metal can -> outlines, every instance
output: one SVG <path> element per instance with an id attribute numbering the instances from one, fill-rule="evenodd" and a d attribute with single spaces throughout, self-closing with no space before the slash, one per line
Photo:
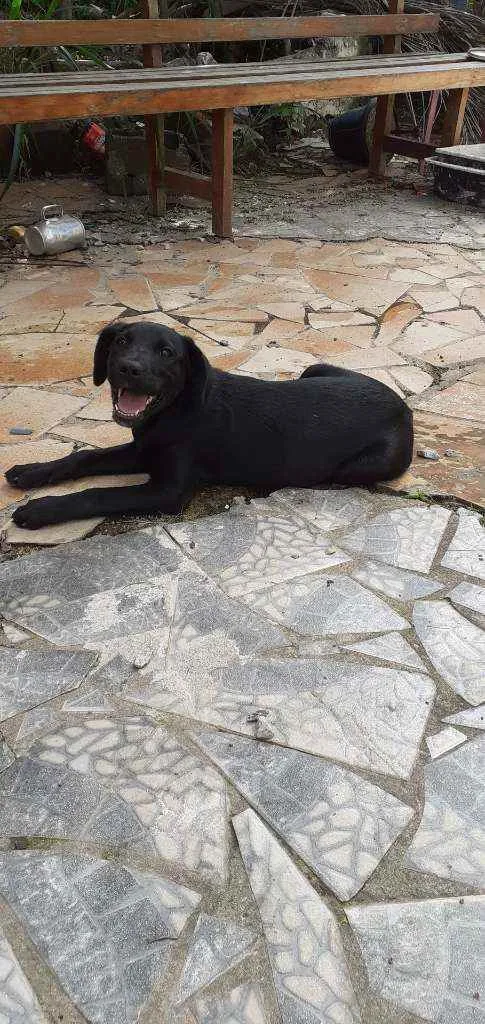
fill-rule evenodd
<path id="1" fill-rule="evenodd" d="M 41 219 L 35 224 L 28 227 L 25 233 L 25 243 L 31 254 L 38 256 L 60 253 L 85 246 L 85 229 L 82 221 L 78 218 L 68 214 L 64 214 L 63 208 L 59 205 L 50 205 L 42 208 Z"/>

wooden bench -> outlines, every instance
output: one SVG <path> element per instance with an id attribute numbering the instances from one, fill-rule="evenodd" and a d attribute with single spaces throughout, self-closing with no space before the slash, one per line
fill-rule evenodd
<path id="1" fill-rule="evenodd" d="M 230 19 L 153 19 L 90 21 L 0 21 L 0 47 L 21 47 L 142 44 L 145 67 L 141 70 L 16 74 L 0 76 L 0 124 L 15 124 L 55 119 L 123 115 L 145 116 L 150 159 L 150 181 L 155 213 L 159 212 L 162 187 L 211 200 L 214 234 L 223 238 L 232 236 L 233 157 L 233 107 L 344 97 L 379 97 L 369 171 L 376 176 L 385 172 L 385 153 L 397 153 L 422 159 L 434 152 L 432 145 L 391 135 L 394 94 L 449 90 L 441 144 L 448 145 L 459 143 L 469 87 L 485 85 L 485 64 L 469 60 L 466 54 L 401 54 L 401 35 L 436 32 L 439 16 L 403 14 L 404 0 L 390 0 L 389 15 Z M 254 63 L 162 68 L 162 46 L 166 44 L 341 37 L 383 36 L 384 54 L 351 59 Z M 212 111 L 212 178 L 164 167 L 162 114 L 183 111 Z M 159 10 L 155 0 L 145 0 L 145 9 L 152 14 Z"/>

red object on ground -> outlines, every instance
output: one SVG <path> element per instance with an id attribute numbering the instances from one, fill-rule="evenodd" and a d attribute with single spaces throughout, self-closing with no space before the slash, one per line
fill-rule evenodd
<path id="1" fill-rule="evenodd" d="M 101 155 L 105 155 L 106 132 L 100 125 L 94 122 L 88 122 L 87 128 L 82 137 L 82 142 L 92 150 Z"/>

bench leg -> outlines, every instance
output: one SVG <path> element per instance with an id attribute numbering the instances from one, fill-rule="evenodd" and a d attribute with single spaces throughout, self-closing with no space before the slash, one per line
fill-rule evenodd
<path id="1" fill-rule="evenodd" d="M 212 111 L 212 223 L 214 235 L 221 238 L 232 238 L 233 173 L 233 109 L 223 109 Z"/>
<path id="2" fill-rule="evenodd" d="M 149 188 L 151 199 L 151 211 L 153 216 L 160 217 L 165 213 L 166 205 L 166 196 L 164 186 L 164 120 L 162 115 L 153 115 L 145 119 L 148 160 L 148 168 Z"/>
<path id="3" fill-rule="evenodd" d="M 394 95 L 389 96 L 379 96 L 377 102 L 374 129 L 369 162 L 369 172 L 371 176 L 379 178 L 385 177 L 387 164 L 386 157 L 383 147 L 384 137 L 392 133 L 394 102 Z"/>
<path id="4" fill-rule="evenodd" d="M 441 143 L 442 147 L 458 145 L 461 139 L 464 118 L 469 91 L 468 88 L 449 90 L 446 105 L 446 111 L 443 123 Z"/>

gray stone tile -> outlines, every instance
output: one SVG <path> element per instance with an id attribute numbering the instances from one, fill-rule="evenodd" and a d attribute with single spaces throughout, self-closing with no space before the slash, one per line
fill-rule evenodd
<path id="1" fill-rule="evenodd" d="M 130 847 L 152 858 L 156 852 L 154 842 L 132 808 L 124 801 L 110 792 L 96 779 L 82 775 L 73 770 L 47 764 L 32 758 L 20 760 L 0 777 L 0 837 L 21 835 L 94 842 L 114 848 Z"/>
<path id="2" fill-rule="evenodd" d="M 406 863 L 416 869 L 476 886 L 483 886 L 485 879 L 485 803 L 484 799 L 485 759 L 485 737 L 481 736 L 430 764 L 424 768 L 425 790 L 425 802 L 422 820 L 406 855 Z"/>
<path id="3" fill-rule="evenodd" d="M 225 998 L 209 997 L 200 997 L 195 1001 L 196 1024 L 267 1024 L 260 988 L 255 984 L 243 984 L 232 990 Z"/>
<path id="4" fill-rule="evenodd" d="M 471 583 L 462 582 L 455 587 L 448 595 L 453 604 L 459 607 L 485 615 L 485 588 Z"/>
<path id="5" fill-rule="evenodd" d="M 177 995 L 177 1002 L 183 1002 L 234 966 L 246 956 L 255 940 L 255 934 L 247 928 L 235 921 L 202 913 L 198 918 L 193 936 L 190 942 Z"/>
<path id="6" fill-rule="evenodd" d="M 10 748 L 4 739 L 0 736 L 0 772 L 2 772 L 12 764 L 14 760 L 14 755 Z"/>
<path id="7" fill-rule="evenodd" d="M 343 950 L 337 922 L 330 911 L 254 812 L 248 809 L 232 819 L 250 883 L 260 912 L 275 983 L 283 1024 L 308 1021 L 312 1024 L 326 1024 L 330 1021 L 338 1021 L 342 1024 L 358 1024 L 361 1019 Z"/>
<path id="8" fill-rule="evenodd" d="M 371 633 L 409 628 L 409 623 L 374 594 L 346 575 L 332 576 L 318 573 L 277 585 L 270 589 L 241 595 L 243 599 L 257 611 L 303 635 L 320 636 L 357 633 Z"/>
<path id="9" fill-rule="evenodd" d="M 174 614 L 171 626 L 168 649 L 152 659 L 148 668 L 152 678 L 160 678 L 165 680 L 171 673 L 182 679 L 193 670 L 201 673 L 214 666 L 227 665 L 242 657 L 249 657 L 268 650 L 288 645 L 287 636 L 279 627 L 227 596 L 211 581 L 198 572 L 181 574 L 178 580 Z"/>
<path id="10" fill-rule="evenodd" d="M 338 682 L 326 677 L 327 663 L 316 659 L 272 659 L 265 662 L 253 662 L 212 671 L 208 681 L 195 672 L 181 680 L 174 677 L 132 691 L 128 699 L 143 705 L 185 715 L 199 721 L 251 737 L 268 738 L 274 743 L 312 753 L 350 765 L 404 778 L 411 775 L 427 719 L 433 703 L 435 687 L 426 675 L 381 667 L 354 668 L 345 675 L 340 665 Z M 260 726 L 271 735 L 262 737 Z"/>
<path id="11" fill-rule="evenodd" d="M 4 1024 L 48 1024 L 33 990 L 7 940 L 0 932 L 0 1021 Z"/>
<path id="12" fill-rule="evenodd" d="M 307 573 L 337 565 L 349 561 L 349 556 L 339 549 L 331 542 L 309 528 L 292 516 L 263 514 L 246 506 L 247 511 L 237 510 L 189 523 L 175 524 L 167 527 L 171 535 L 183 548 L 209 575 L 216 576 L 224 589 L 230 596 L 239 597 L 250 591 L 257 590 L 276 582 L 293 579 Z"/>
<path id="13" fill-rule="evenodd" d="M 287 488 L 271 494 L 271 499 L 290 509 L 293 513 L 306 519 L 316 528 L 323 531 L 346 527 L 351 525 L 355 522 L 359 522 L 374 509 L 374 500 L 367 491 L 354 488 L 338 490 L 325 489 L 320 490 Z"/>
<path id="14" fill-rule="evenodd" d="M 365 654 L 372 657 L 400 664 L 404 666 L 426 672 L 426 667 L 410 644 L 399 633 L 389 633 L 356 643 L 345 645 L 345 649 Z"/>
<path id="15" fill-rule="evenodd" d="M 100 789 L 106 798 L 113 794 L 123 805 L 123 819 L 131 823 L 134 816 L 141 828 L 147 849 L 152 848 L 159 856 L 205 876 L 214 882 L 221 883 L 225 880 L 227 855 L 226 844 L 227 819 L 226 804 L 226 787 L 218 772 L 180 744 L 165 729 L 145 724 L 142 720 L 130 719 L 124 722 L 100 718 L 85 718 L 74 725 L 61 722 L 55 730 L 42 736 L 32 747 L 30 755 L 40 768 L 50 768 L 60 772 L 59 777 L 68 769 L 70 783 L 76 791 L 76 778 L 80 791 L 86 785 Z M 114 845 L 119 826 L 111 809 L 103 832 L 111 825 Z"/>
<path id="16" fill-rule="evenodd" d="M 163 530 L 151 529 L 114 536 L 98 536 L 50 550 L 45 550 L 0 564 L 0 607 L 4 608 L 12 602 L 22 604 L 26 599 L 44 595 L 68 602 L 81 600 L 106 591 L 147 583 L 181 567 L 182 557 Z"/>
<path id="17" fill-rule="evenodd" d="M 96 593 L 89 597 L 68 601 L 56 594 L 39 593 L 35 596 L 10 602 L 5 612 L 15 621 L 49 642 L 63 646 L 83 645 L 96 649 L 108 642 L 122 640 L 131 634 L 145 634 L 150 631 L 157 630 L 162 644 L 163 637 L 168 638 L 169 625 L 173 614 L 173 605 L 176 587 L 176 576 L 169 575 L 154 582 L 144 583 Z"/>
<path id="18" fill-rule="evenodd" d="M 456 571 L 485 580 L 485 531 L 482 525 L 478 514 L 463 510 L 458 511 L 458 525 L 454 536 L 442 560 L 441 564 Z"/>
<path id="19" fill-rule="evenodd" d="M 4 720 L 15 715 L 19 712 L 43 703 L 61 694 L 78 687 L 96 662 L 94 654 L 59 651 L 40 651 L 0 648 L 0 720 Z"/>
<path id="20" fill-rule="evenodd" d="M 476 729 L 485 730 L 485 703 L 476 707 L 465 710 L 449 716 L 442 720 L 447 723 Z"/>
<path id="21" fill-rule="evenodd" d="M 116 713 L 116 709 L 112 703 L 101 689 L 95 688 L 75 699 L 70 699 L 64 702 L 62 707 L 63 711 L 73 713 L 99 712 L 106 714 Z"/>
<path id="22" fill-rule="evenodd" d="M 350 899 L 362 886 L 413 815 L 412 809 L 383 790 L 348 771 L 309 755 L 260 744 L 255 740 L 247 740 L 228 734 L 207 730 L 197 730 L 194 739 L 255 808 L 340 899 Z"/>
<path id="23" fill-rule="evenodd" d="M 466 619 L 444 601 L 420 601 L 415 604 L 413 614 L 414 627 L 431 661 L 447 683 L 470 704 L 476 705 L 485 699 L 485 633 Z"/>
<path id="24" fill-rule="evenodd" d="M 402 601 L 410 601 L 428 596 L 442 589 L 444 585 L 439 582 L 418 575 L 409 571 L 398 569 L 383 563 L 368 561 L 352 570 L 351 575 L 362 584 L 383 593 L 388 597 Z"/>
<path id="25" fill-rule="evenodd" d="M 434 759 L 453 749 L 467 740 L 466 734 L 452 727 L 448 727 L 427 737 L 426 742 L 431 759 Z"/>
<path id="26" fill-rule="evenodd" d="M 55 856 L 34 852 L 0 854 L 0 890 L 20 919 L 30 938 L 56 975 L 60 984 L 87 1019 L 95 1024 L 133 1024 L 156 983 L 163 977 L 169 965 L 172 945 L 169 939 L 177 936 L 200 899 L 197 894 L 160 878 L 132 871 L 107 861 L 73 855 Z"/>
<path id="27" fill-rule="evenodd" d="M 39 707 L 27 712 L 24 715 L 14 741 L 13 745 L 17 753 L 27 750 L 32 744 L 35 739 L 44 733 L 54 729 L 58 719 L 58 712 L 50 708 Z"/>
<path id="28" fill-rule="evenodd" d="M 371 989 L 386 1002 L 383 1010 L 390 1003 L 436 1024 L 481 1024 L 485 1018 L 485 1012 L 480 995 L 483 983 L 483 932 L 485 925 L 485 896 L 469 896 L 464 898 L 436 899 L 404 903 L 374 904 L 348 909 L 347 914 L 362 951 Z"/>
<path id="29" fill-rule="evenodd" d="M 346 535 L 341 540 L 342 547 L 394 566 L 426 573 L 430 570 L 442 536 L 450 516 L 449 511 L 441 507 L 409 506 L 381 513 L 365 525 Z"/>

